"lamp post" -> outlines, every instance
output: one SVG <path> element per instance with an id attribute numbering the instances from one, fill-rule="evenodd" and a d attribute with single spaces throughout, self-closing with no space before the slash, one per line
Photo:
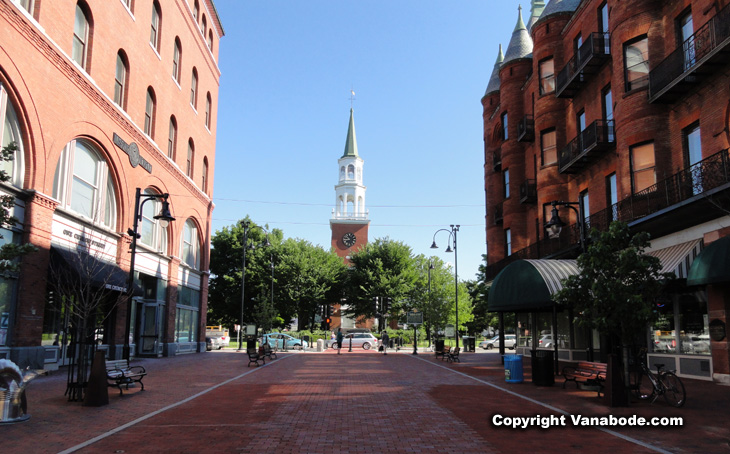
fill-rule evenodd
<path id="1" fill-rule="evenodd" d="M 439 229 L 434 233 L 433 240 L 431 247 L 433 249 L 439 249 L 435 241 L 435 237 L 439 232 L 444 231 L 449 232 L 449 237 L 447 249 L 444 251 L 448 253 L 454 252 L 455 280 L 455 305 L 456 325 L 455 330 L 456 348 L 459 348 L 459 337 L 458 306 L 458 269 L 457 246 L 457 232 L 459 231 L 460 225 L 450 225 L 450 229 Z M 453 249 L 451 248 L 453 243 Z"/>
<path id="2" fill-rule="evenodd" d="M 248 234 L 251 227 L 257 227 L 266 233 L 266 239 L 263 246 L 269 246 L 270 244 L 268 240 L 268 231 L 262 227 L 255 224 L 252 225 L 249 220 L 245 220 L 240 222 L 244 230 L 244 236 L 242 246 L 243 251 L 242 272 L 242 285 L 241 308 L 240 322 L 241 330 L 244 330 L 244 318 L 245 296 L 245 283 L 246 261 L 246 252 L 248 248 L 247 241 L 248 243 Z M 242 351 L 242 342 L 241 333 L 239 330 L 239 345 L 237 351 Z"/>
<path id="3" fill-rule="evenodd" d="M 171 221 L 176 220 L 170 213 L 168 198 L 169 198 L 169 193 L 159 194 L 141 194 L 141 188 L 136 188 L 133 228 L 127 232 L 132 238 L 130 246 L 131 255 L 130 262 L 130 270 L 128 278 L 127 291 L 127 310 L 125 328 L 125 335 L 123 351 L 123 359 L 130 359 L 130 353 L 131 318 L 133 307 L 133 300 L 135 261 L 137 241 L 140 237 L 138 231 L 139 223 L 142 219 L 142 212 L 143 206 L 147 201 L 161 199 L 162 205 L 160 212 L 152 218 L 156 219 L 162 229 L 166 229 Z"/>
<path id="4" fill-rule="evenodd" d="M 432 261 L 429 259 L 428 272 L 428 288 L 429 310 L 429 331 L 427 331 L 428 336 L 427 337 L 427 341 L 429 345 L 433 344 L 432 334 L 430 331 L 433 327 L 430 322 L 430 312 L 431 314 L 430 304 L 432 304 L 431 297 L 431 270 L 435 268 Z"/>

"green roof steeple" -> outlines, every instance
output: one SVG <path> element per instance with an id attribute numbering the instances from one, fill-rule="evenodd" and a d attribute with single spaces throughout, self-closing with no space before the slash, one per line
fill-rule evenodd
<path id="1" fill-rule="evenodd" d="M 350 116 L 348 129 L 346 143 L 344 153 L 342 157 L 359 157 L 358 153 L 354 122 L 353 108 L 351 108 L 350 112 Z"/>

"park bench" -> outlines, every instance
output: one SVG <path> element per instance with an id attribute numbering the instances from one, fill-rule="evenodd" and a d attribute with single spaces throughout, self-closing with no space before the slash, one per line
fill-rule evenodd
<path id="1" fill-rule="evenodd" d="M 447 359 L 450 351 L 450 347 L 446 346 L 444 346 L 442 350 L 436 350 L 435 353 L 436 357 L 440 357 L 442 360 Z"/>
<path id="2" fill-rule="evenodd" d="M 460 362 L 459 355 L 460 351 L 460 347 L 455 347 L 449 350 L 447 358 L 448 362 Z"/>
<path id="3" fill-rule="evenodd" d="M 106 360 L 105 365 L 106 369 L 107 381 L 108 387 L 117 387 L 120 391 L 120 396 L 123 396 L 122 385 L 126 385 L 126 389 L 129 389 L 129 385 L 135 382 L 139 383 L 141 386 L 141 391 L 144 391 L 144 385 L 141 380 L 147 375 L 145 368 L 140 365 L 130 366 L 128 359 L 121 359 L 119 360 Z"/>
<path id="4" fill-rule="evenodd" d="M 270 344 L 266 343 L 263 346 L 264 352 L 264 356 L 270 359 L 270 360 L 275 359 L 277 359 L 277 347 L 272 348 Z"/>
<path id="5" fill-rule="evenodd" d="M 563 368 L 562 374 L 565 379 L 563 386 L 564 390 L 567 382 L 571 381 L 575 383 L 577 388 L 580 383 L 590 386 L 597 386 L 598 397 L 600 397 L 602 388 L 603 388 L 607 373 L 607 364 L 603 363 L 582 361 L 575 366 L 567 366 Z"/>
<path id="6" fill-rule="evenodd" d="M 251 364 L 258 366 L 260 360 L 265 365 L 265 359 L 264 348 L 263 346 L 258 349 L 252 348 L 247 349 L 247 352 L 249 360 L 247 367 L 250 367 Z"/>

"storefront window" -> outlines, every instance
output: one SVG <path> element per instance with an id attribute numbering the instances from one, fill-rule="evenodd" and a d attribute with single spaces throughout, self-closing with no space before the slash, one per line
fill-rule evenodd
<path id="1" fill-rule="evenodd" d="M 178 298 L 175 331 L 175 342 L 196 342 L 198 338 L 198 330 L 200 306 L 200 294 L 199 290 L 183 286 L 178 287 Z"/>
<path id="2" fill-rule="evenodd" d="M 543 312 L 537 314 L 537 329 L 539 330 L 538 335 L 537 348 L 548 348 L 553 349 L 555 340 L 556 338 L 553 332 L 552 313 L 547 313 Z"/>
<path id="3" fill-rule="evenodd" d="M 651 330 L 651 338 L 650 347 L 652 352 L 659 353 L 676 353 L 677 344 L 675 326 L 674 306 L 671 301 L 664 303 L 658 303 L 656 308 L 658 315 L 657 319 Z"/>
<path id="4" fill-rule="evenodd" d="M 569 315 L 567 311 L 557 314 L 558 334 L 558 347 L 561 349 L 569 349 L 571 345 L 570 338 L 570 322 Z"/>
<path id="5" fill-rule="evenodd" d="M 710 355 L 709 324 L 706 301 L 701 301 L 693 295 L 682 295 L 679 300 L 679 312 L 680 350 L 682 354 Z"/>
<path id="6" fill-rule="evenodd" d="M 517 315 L 517 325 L 518 341 L 517 345 L 521 347 L 532 347 L 532 333 L 531 314 L 527 313 L 521 313 Z"/>

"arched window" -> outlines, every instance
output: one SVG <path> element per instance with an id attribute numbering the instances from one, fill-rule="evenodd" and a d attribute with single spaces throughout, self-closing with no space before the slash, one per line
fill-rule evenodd
<path id="1" fill-rule="evenodd" d="M 0 114 L 3 120 L 2 129 L 0 129 L 0 144 L 4 149 L 14 142 L 17 147 L 12 159 L 0 161 L 0 170 L 3 170 L 11 179 L 7 182 L 22 189 L 24 174 L 24 148 L 19 121 L 13 105 L 9 100 L 4 85 L 0 82 Z"/>
<path id="2" fill-rule="evenodd" d="M 179 37 L 176 37 L 174 45 L 173 64 L 172 75 L 173 79 L 179 84 L 180 80 L 180 76 L 182 49 L 181 43 Z"/>
<path id="3" fill-rule="evenodd" d="M 212 101 L 211 96 L 209 91 L 206 95 L 205 121 L 205 125 L 207 129 L 210 129 L 211 113 L 212 105 Z"/>
<path id="4" fill-rule="evenodd" d="M 90 22 L 85 10 L 85 5 L 80 2 L 76 4 L 74 30 L 72 49 L 72 59 L 88 72 L 88 60 L 90 37 Z"/>
<path id="5" fill-rule="evenodd" d="M 341 166 L 340 171 L 340 180 L 344 180 L 345 178 L 345 167 L 343 166 Z"/>
<path id="6" fill-rule="evenodd" d="M 206 34 L 207 26 L 207 22 L 205 14 L 202 15 L 201 27 L 201 31 L 204 37 Z"/>
<path id="7" fill-rule="evenodd" d="M 170 119 L 168 139 L 168 158 L 174 161 L 176 153 L 177 128 L 175 116 L 171 116 Z"/>
<path id="8" fill-rule="evenodd" d="M 156 105 L 156 101 L 154 92 L 152 88 L 148 86 L 147 94 L 145 112 L 144 131 L 150 138 L 154 139 L 154 126 Z"/>
<path id="9" fill-rule="evenodd" d="M 192 179 L 193 177 L 193 173 L 194 151 L 194 143 L 191 137 L 188 142 L 188 146 L 186 162 L 186 175 Z"/>
<path id="10" fill-rule="evenodd" d="M 150 44 L 155 50 L 159 51 L 159 47 L 161 31 L 160 29 L 161 21 L 161 12 L 159 3 L 155 0 L 152 6 L 151 26 L 150 37 Z"/>
<path id="11" fill-rule="evenodd" d="M 199 11 L 199 5 L 198 0 L 194 0 L 193 11 L 193 16 L 196 22 L 198 21 Z"/>
<path id="12" fill-rule="evenodd" d="M 60 201 L 61 206 L 89 219 L 94 223 L 103 225 L 111 229 L 115 229 L 117 212 L 115 190 L 108 164 L 96 147 L 91 142 L 79 139 L 71 141 L 62 151 L 56 170 L 54 180 L 53 197 Z"/>
<path id="13" fill-rule="evenodd" d="M 213 49 L 213 37 L 212 26 L 208 33 L 208 37 L 207 44 L 212 53 Z"/>
<path id="14" fill-rule="evenodd" d="M 350 179 L 354 179 L 354 175 L 355 169 L 354 165 L 350 164 L 349 166 L 348 164 L 347 174 L 347 178 Z"/>
<path id="15" fill-rule="evenodd" d="M 114 102 L 124 110 L 126 110 L 126 90 L 128 78 L 128 65 L 126 55 L 121 49 L 117 55 L 115 76 L 114 97 Z"/>
<path id="16" fill-rule="evenodd" d="M 194 66 L 192 71 L 191 86 L 190 103 L 197 111 L 197 99 L 198 79 L 198 75 L 197 70 Z"/>
<path id="17" fill-rule="evenodd" d="M 139 231 L 141 243 L 150 247 L 157 251 L 163 252 L 167 252 L 167 231 L 159 225 L 159 221 L 153 218 L 160 212 L 162 205 L 158 199 L 148 199 L 144 204 L 141 215 L 141 223 Z M 144 190 L 144 194 L 158 194 L 158 192 L 149 188 Z"/>
<path id="18" fill-rule="evenodd" d="M 204 193 L 208 194 L 208 161 L 206 156 L 203 161 L 202 174 L 202 189 Z"/>
<path id="19" fill-rule="evenodd" d="M 200 243 L 198 237 L 198 230 L 194 222 L 189 218 L 185 223 L 183 232 L 181 249 L 182 262 L 195 269 L 200 269 Z"/>

